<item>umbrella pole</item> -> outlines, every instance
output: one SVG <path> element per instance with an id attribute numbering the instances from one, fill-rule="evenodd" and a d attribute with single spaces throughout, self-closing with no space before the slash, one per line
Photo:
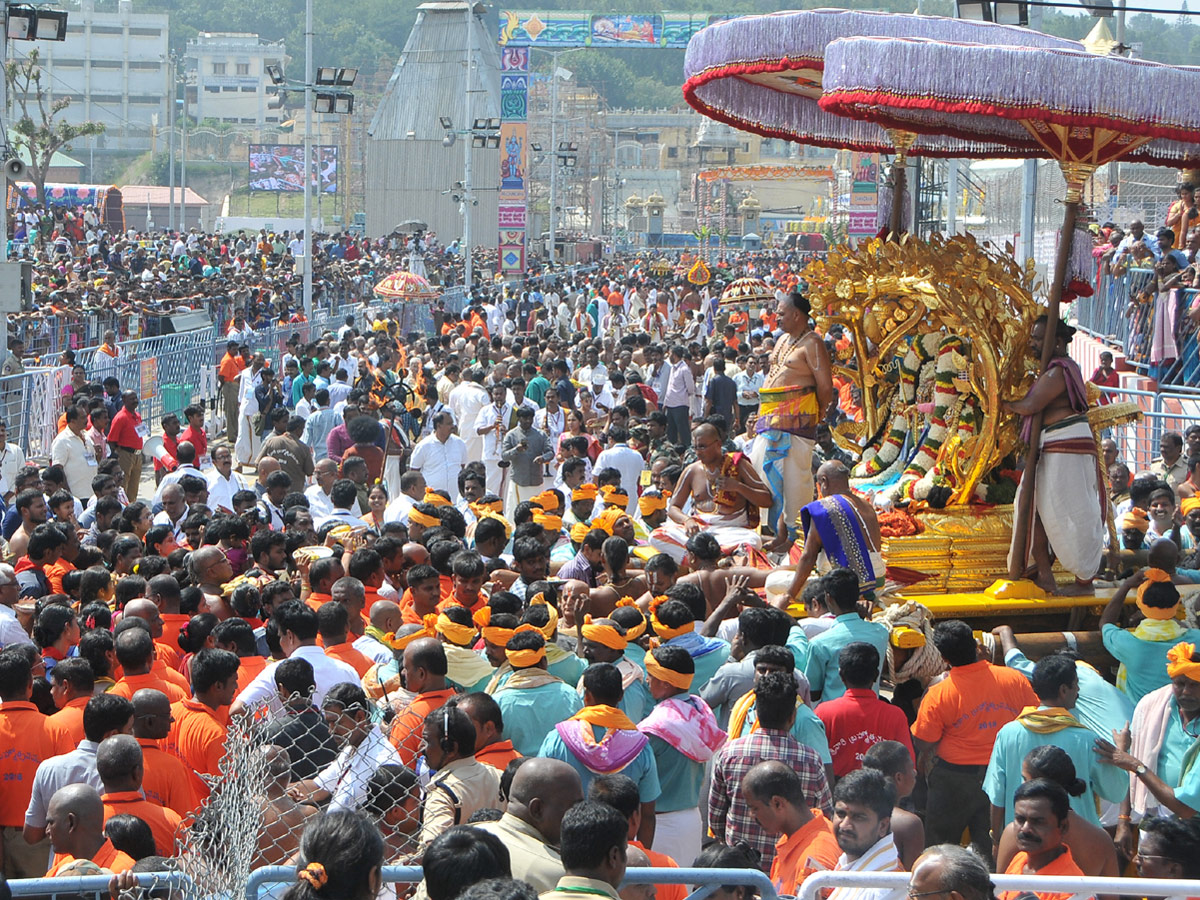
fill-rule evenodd
<path id="1" fill-rule="evenodd" d="M 889 225 L 889 233 L 895 239 L 899 239 L 903 225 L 904 199 L 907 176 L 906 172 L 907 154 L 915 142 L 917 137 L 916 133 L 895 129 L 888 129 L 888 134 L 896 148 L 896 153 L 891 170 L 891 177 L 893 194 Z"/>
<path id="2" fill-rule="evenodd" d="M 1018 506 L 1015 510 L 1010 558 L 1009 580 L 1016 580 L 1022 577 L 1027 564 L 1028 545 L 1036 514 L 1035 503 L 1036 475 L 1043 418 L 1042 411 L 1032 417 L 1030 437 Z M 1061 294 L 1071 250 L 1071 241 L 1081 199 L 1082 179 L 1076 182 L 1068 175 L 1068 190 L 1064 208 L 1064 215 L 1048 302 L 1046 331 L 1041 354 L 1041 371 L 1045 373 L 1053 356 L 1056 343 L 1056 330 L 1060 312 Z"/>

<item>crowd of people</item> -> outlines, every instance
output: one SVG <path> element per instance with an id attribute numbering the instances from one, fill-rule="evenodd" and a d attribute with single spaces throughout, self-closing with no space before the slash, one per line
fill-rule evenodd
<path id="1" fill-rule="evenodd" d="M 254 348 L 243 312 L 230 317 L 217 410 L 194 406 L 160 421 L 164 450 L 147 459 L 138 395 L 101 366 L 74 370 L 48 465 L 36 465 L 0 438 L 3 548 L 0 552 L 0 866 L 5 877 L 164 871 L 210 840 L 249 842 L 254 865 L 294 866 L 290 900 L 380 897 L 382 863 L 420 863 L 431 900 L 597 896 L 633 900 L 684 896 L 680 885 L 622 885 L 627 866 L 762 869 L 781 893 L 794 895 L 814 871 L 911 872 L 907 895 L 992 900 L 990 873 L 1196 877 L 1200 859 L 1200 771 L 1193 719 L 1200 711 L 1200 632 L 1177 623 L 1190 527 L 1200 528 L 1200 500 L 1174 442 L 1161 460 L 1171 502 L 1146 478 L 1134 479 L 1123 536 L 1146 538 L 1139 512 L 1159 531 L 1103 613 L 1103 644 L 1122 666 L 1113 682 L 1066 652 L 1029 659 L 1011 628 L 994 632 L 1004 658 L 993 664 L 966 622 L 937 622 L 918 691 L 890 691 L 895 648 L 888 622 L 871 619 L 885 577 L 878 512 L 850 487 L 847 453 L 830 437 L 830 423 L 860 415 L 852 387 L 834 377 L 829 344 L 839 337 L 814 332 L 795 261 L 746 256 L 729 273 L 765 276 L 777 297 L 761 309 L 720 309 L 714 291 L 628 261 L 549 284 L 479 289 L 460 313 L 435 303 L 433 333 L 404 334 L 388 315 L 350 317 L 335 331 L 291 339 L 277 366 Z M 221 797 L 253 793 L 249 832 L 223 831 Z M 905 889 L 841 889 L 836 900 L 897 900 Z M 796 571 L 783 591 L 767 591 L 771 571 L 790 560 Z M 1134 591 L 1140 625 L 1124 611 Z M 749 899 L 753 884 L 722 888 Z"/>

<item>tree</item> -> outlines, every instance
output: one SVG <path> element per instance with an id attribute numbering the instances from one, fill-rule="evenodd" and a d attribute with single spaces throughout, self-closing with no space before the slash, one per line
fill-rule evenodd
<path id="1" fill-rule="evenodd" d="M 89 121 L 75 124 L 57 118 L 71 104 L 70 97 L 57 97 L 47 107 L 46 96 L 42 89 L 42 73 L 39 50 L 33 47 L 26 57 L 7 61 L 4 72 L 9 97 L 16 107 L 17 115 L 13 123 L 9 139 L 14 151 L 22 151 L 29 161 L 28 174 L 36 189 L 39 203 L 45 204 L 45 179 L 54 155 L 58 150 L 71 151 L 70 143 L 77 138 L 102 134 L 106 127 L 101 123 Z"/>

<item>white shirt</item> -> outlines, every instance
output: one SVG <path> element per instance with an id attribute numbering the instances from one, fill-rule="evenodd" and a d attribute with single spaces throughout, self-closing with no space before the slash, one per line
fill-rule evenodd
<path id="1" fill-rule="evenodd" d="M 186 509 L 178 521 L 172 521 L 169 515 L 165 509 L 156 514 L 152 520 L 152 525 L 167 525 L 172 527 L 174 538 L 178 541 L 184 541 L 186 537 L 182 529 L 182 523 L 186 519 L 188 514 Z"/>
<path id="2" fill-rule="evenodd" d="M 315 400 L 310 400 L 302 398 L 296 405 L 295 410 L 295 414 L 300 417 L 306 419 L 310 416 L 315 409 L 319 409 Z"/>
<path id="3" fill-rule="evenodd" d="M 328 516 L 333 513 L 334 508 L 331 498 L 323 490 L 319 484 L 314 484 L 307 488 L 304 493 L 309 502 L 309 510 L 315 522 L 320 519 Z M 361 516 L 361 511 L 357 498 L 350 511 L 357 516 Z"/>
<path id="4" fill-rule="evenodd" d="M 51 461 L 63 467 L 69 489 L 76 498 L 86 498 L 92 495 L 91 482 L 98 470 L 93 447 L 90 441 L 85 441 L 68 427 L 55 437 L 51 446 Z"/>
<path id="5" fill-rule="evenodd" d="M 903 868 L 900 862 L 892 834 L 889 832 L 858 858 L 850 861 L 846 854 L 842 853 L 833 871 L 882 872 L 902 872 Z M 828 900 L 903 900 L 907 890 L 907 885 L 893 889 L 877 888 L 855 888 L 851 887 L 834 889 Z"/>
<path id="6" fill-rule="evenodd" d="M 384 518 L 385 523 L 401 522 L 407 524 L 410 511 L 417 501 L 405 494 L 400 492 L 395 499 L 390 501 L 385 509 Z"/>
<path id="7" fill-rule="evenodd" d="M 0 603 L 0 649 L 24 643 L 34 644 L 32 639 L 21 626 L 13 609 L 6 605 Z"/>
<path id="8" fill-rule="evenodd" d="M 403 765 L 396 749 L 384 735 L 378 726 L 373 725 L 358 747 L 344 746 L 332 763 L 314 777 L 315 784 L 332 795 L 327 811 L 358 810 L 366 799 L 367 785 L 375 771 L 382 765 Z"/>
<path id="9" fill-rule="evenodd" d="M 356 515 L 352 511 L 345 509 L 339 509 L 335 508 L 330 514 L 318 519 L 314 519 L 315 528 L 319 531 L 330 524 L 345 524 L 354 527 L 363 527 L 366 523 L 362 520 L 361 515 Z"/>
<path id="10" fill-rule="evenodd" d="M 232 469 L 229 478 L 214 469 L 207 477 L 209 492 L 208 507 L 215 511 L 222 508 L 232 513 L 233 507 L 233 494 L 242 490 L 248 490 L 249 486 L 241 475 Z"/>
<path id="11" fill-rule="evenodd" d="M 74 751 L 48 758 L 39 763 L 31 788 L 31 799 L 25 815 L 25 825 L 44 829 L 50 800 L 56 791 L 69 785 L 78 784 L 91 785 L 103 794 L 103 784 L 97 772 L 96 759 L 98 743 L 84 739 Z"/>
<path id="12" fill-rule="evenodd" d="M 511 417 L 512 407 L 506 403 L 502 409 L 492 403 L 479 410 L 471 428 L 472 432 L 478 435 L 480 429 L 489 429 L 486 433 L 478 436 L 483 440 L 483 449 L 482 458 L 486 461 L 499 461 L 501 457 L 501 445 L 505 434 L 510 430 L 509 421 Z M 497 422 L 502 422 L 502 427 L 498 429 L 494 427 Z"/>
<path id="13" fill-rule="evenodd" d="M 323 701 L 325 693 L 335 684 L 346 682 L 359 684 L 360 680 L 355 670 L 346 663 L 328 656 L 320 646 L 300 646 L 288 657 L 306 659 L 313 666 L 315 687 L 312 703 L 319 708 Z M 269 704 L 270 709 L 276 713 L 282 712 L 282 706 L 279 702 L 274 680 L 274 672 L 279 663 L 274 662 L 267 665 L 236 697 L 236 702 L 250 708 L 256 707 L 265 702 Z"/>
<path id="14" fill-rule="evenodd" d="M 207 481 L 207 476 L 199 469 L 193 465 L 188 464 L 179 466 L 174 470 L 166 474 L 159 483 L 151 503 L 156 506 L 161 506 L 162 493 L 166 486 L 179 482 L 184 476 L 191 475 Z"/>
<path id="15" fill-rule="evenodd" d="M 464 439 L 452 434 L 443 442 L 437 438 L 436 434 L 432 434 L 417 442 L 409 462 L 409 469 L 421 471 L 428 488 L 446 491 L 453 501 L 458 495 L 458 476 L 467 461 L 467 447 Z"/>
<path id="16" fill-rule="evenodd" d="M 19 446 L 6 442 L 4 447 L 0 449 L 0 476 L 2 480 L 0 487 L 5 493 L 14 490 L 17 476 L 25 465 L 26 459 L 23 451 Z"/>
<path id="17" fill-rule="evenodd" d="M 604 450 L 596 458 L 594 469 L 598 470 L 607 467 L 613 467 L 621 473 L 621 489 L 628 497 L 627 511 L 632 511 L 636 504 L 641 474 L 646 465 L 641 454 L 622 442 Z"/>
<path id="18" fill-rule="evenodd" d="M 560 406 L 558 413 L 551 413 L 546 409 L 540 409 L 535 412 L 534 427 L 547 434 L 552 445 L 556 447 L 558 439 L 565 429 L 565 410 Z"/>
<path id="19" fill-rule="evenodd" d="M 488 405 L 490 401 L 488 393 L 482 386 L 473 382 L 463 381 L 451 391 L 447 402 L 460 429 L 460 434 L 473 451 L 482 446 L 482 438 L 469 428 L 475 421 L 481 409 Z"/>

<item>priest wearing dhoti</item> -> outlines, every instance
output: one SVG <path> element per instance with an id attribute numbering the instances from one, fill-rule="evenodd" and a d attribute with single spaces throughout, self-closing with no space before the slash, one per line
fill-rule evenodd
<path id="1" fill-rule="evenodd" d="M 1043 415 L 1038 462 L 1035 477 L 1021 479 L 1015 505 L 1020 510 L 1021 496 L 1033 480 L 1036 515 L 1021 564 L 1023 568 L 1031 558 L 1036 567 L 1036 582 L 1050 593 L 1088 593 L 1102 559 L 1106 503 L 1103 499 L 1094 436 L 1087 417 L 1087 402 L 1084 381 L 1078 365 L 1068 356 L 1067 346 L 1077 330 L 1063 322 L 1057 321 L 1054 354 L 1045 372 L 1039 376 L 1024 398 L 1003 404 L 1006 410 L 1024 417 L 1022 438 L 1030 439 L 1032 418 L 1039 412 Z M 1040 358 L 1048 328 L 1047 317 L 1042 315 L 1033 325 L 1030 342 L 1031 353 Z M 1076 585 L 1058 590 L 1052 571 L 1053 556 L 1076 577 Z"/>
<path id="2" fill-rule="evenodd" d="M 771 505 L 771 492 L 748 457 L 742 453 L 723 452 L 720 436 L 713 425 L 702 424 L 693 429 L 693 444 L 698 459 L 684 470 L 667 511 L 669 522 L 651 532 L 651 543 L 655 548 L 672 556 L 677 563 L 683 561 L 688 537 L 702 531 L 710 532 L 726 552 L 747 543 L 755 548 L 761 547 L 761 538 L 756 530 L 760 509 Z M 691 499 L 691 514 L 685 513 L 686 503 Z"/>
<path id="3" fill-rule="evenodd" d="M 769 524 L 777 536 L 767 550 L 784 550 L 793 543 L 800 509 L 813 499 L 812 454 L 815 444 L 817 426 L 834 400 L 831 359 L 823 340 L 809 325 L 810 304 L 801 294 L 794 292 L 779 301 L 779 323 L 783 332 L 769 358 L 769 368 L 760 392 L 760 410 L 755 426 L 757 436 L 751 448 L 751 457 L 756 468 L 764 475 L 773 497 Z"/>

